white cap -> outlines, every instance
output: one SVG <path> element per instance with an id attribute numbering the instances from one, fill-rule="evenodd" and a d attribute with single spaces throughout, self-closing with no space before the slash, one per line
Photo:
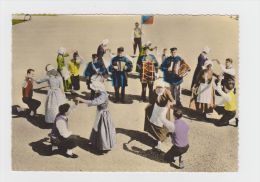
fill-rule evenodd
<path id="1" fill-rule="evenodd" d="M 46 66 L 46 71 L 49 72 L 47 71 L 55 70 L 55 67 L 53 65 L 49 64 Z"/>

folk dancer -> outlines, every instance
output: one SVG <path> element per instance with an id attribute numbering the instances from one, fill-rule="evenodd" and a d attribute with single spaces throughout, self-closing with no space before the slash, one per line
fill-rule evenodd
<path id="1" fill-rule="evenodd" d="M 208 59 L 208 55 L 210 51 L 210 48 L 206 46 L 205 48 L 204 46 L 204 48 L 200 54 L 198 58 L 198 61 L 197 66 L 194 72 L 194 74 L 192 80 L 191 89 L 192 89 L 194 85 L 197 80 L 197 78 L 200 72 L 203 68 L 204 64 Z"/>
<path id="2" fill-rule="evenodd" d="M 144 49 L 144 55 L 139 57 L 138 61 L 137 62 L 137 69 L 135 70 L 138 70 L 140 76 L 140 80 L 142 85 L 141 100 L 141 101 L 145 102 L 147 101 L 146 96 L 146 89 L 148 85 L 149 91 L 149 97 L 150 99 L 153 89 L 153 84 L 156 79 L 158 71 L 158 63 L 154 55 L 148 53 L 149 49 L 150 48 L 146 47 Z"/>
<path id="3" fill-rule="evenodd" d="M 175 157 L 179 157 L 179 166 L 180 168 L 184 168 L 184 163 L 182 159 L 182 155 L 188 151 L 189 147 L 188 135 L 189 133 L 189 127 L 186 122 L 182 119 L 182 111 L 179 109 L 175 109 L 174 111 L 174 115 L 175 121 L 171 123 L 169 122 L 164 122 L 165 125 L 169 127 L 167 128 L 173 128 L 174 126 L 174 132 L 171 132 L 171 137 L 173 146 L 170 149 L 165 155 L 164 157 L 165 161 L 171 163 L 171 162 L 175 162 Z"/>
<path id="4" fill-rule="evenodd" d="M 212 61 L 208 60 L 204 63 L 203 70 L 201 70 L 193 87 L 192 90 L 193 95 L 196 97 L 196 108 L 200 110 L 203 117 L 206 118 L 206 114 L 209 113 L 209 108 L 211 107 L 213 108 L 215 104 L 214 105 L 215 96 L 214 98 L 215 95 L 213 87 L 213 71 L 212 69 L 213 65 Z"/>
<path id="5" fill-rule="evenodd" d="M 144 131 L 148 132 L 150 134 L 156 139 L 157 143 L 157 144 L 156 148 L 160 149 L 161 144 L 167 137 L 167 135 L 169 131 L 163 124 L 164 119 L 165 120 L 169 121 L 171 120 L 170 109 L 173 106 L 174 100 L 169 89 L 165 86 L 167 86 L 165 82 L 161 79 L 155 81 L 155 89 L 152 93 L 151 97 L 149 99 L 149 105 L 146 107 L 145 112 L 145 118 Z M 170 129 L 174 131 L 174 128 Z"/>
<path id="6" fill-rule="evenodd" d="M 125 101 L 125 87 L 128 86 L 127 77 L 127 73 L 132 71 L 132 63 L 127 57 L 123 56 L 124 49 L 123 47 L 119 47 L 117 50 L 117 56 L 113 58 L 112 57 L 111 63 L 109 67 L 109 72 L 113 73 L 112 74 L 111 76 L 112 80 L 112 83 L 115 90 L 115 103 L 119 102 L 119 90 L 121 86 L 121 102 L 124 103 Z"/>
<path id="7" fill-rule="evenodd" d="M 76 91 L 80 89 L 80 82 L 79 73 L 80 65 L 82 64 L 83 60 L 79 55 L 77 51 L 73 53 L 73 59 L 70 60 L 69 64 L 68 69 L 70 73 L 70 76 L 72 85 L 72 89 L 74 92 L 74 90 Z"/>
<path id="8" fill-rule="evenodd" d="M 69 129 L 69 123 L 68 116 L 69 116 L 71 112 L 71 108 L 70 104 L 66 103 L 59 106 L 59 111 L 55 119 L 54 123 L 50 136 L 52 147 L 52 152 L 54 153 L 58 152 L 62 152 L 63 155 L 68 158 L 78 158 L 78 155 L 74 154 L 72 149 L 76 147 L 75 137 Z"/>
<path id="9" fill-rule="evenodd" d="M 236 114 L 236 98 L 233 90 L 235 86 L 235 82 L 231 80 L 227 80 L 229 81 L 224 86 L 224 92 L 222 89 L 221 82 L 218 82 L 216 89 L 220 95 L 224 98 L 224 107 L 217 106 L 215 109 L 219 114 L 223 114 L 219 121 L 217 123 L 216 121 L 216 126 L 225 126 L 229 125 L 230 121 L 232 121 L 232 119 L 235 119 L 236 125 L 235 125 L 237 128 L 238 124 L 238 120 L 239 119 L 235 118 Z"/>
<path id="10" fill-rule="evenodd" d="M 64 91 L 67 92 L 71 91 L 71 86 L 72 88 L 71 81 L 71 80 L 67 66 L 65 62 L 65 57 L 68 57 L 69 55 L 69 53 L 67 53 L 65 48 L 61 47 L 60 47 L 58 51 L 57 59 L 57 63 L 58 67 L 57 70 L 60 74 L 62 76 L 64 87 Z"/>
<path id="11" fill-rule="evenodd" d="M 47 82 L 50 88 L 49 88 L 45 104 L 45 122 L 48 123 L 54 123 L 56 115 L 57 115 L 59 111 L 58 107 L 66 102 L 66 98 L 63 89 L 63 84 L 62 79 L 57 71 L 52 65 L 48 64 L 46 67 L 46 72 L 47 74 L 44 78 L 36 80 L 36 83 L 41 84 L 39 83 Z"/>
<path id="12" fill-rule="evenodd" d="M 95 80 L 98 80 L 102 82 L 105 80 L 103 79 L 108 77 L 108 72 L 103 62 L 99 60 L 98 59 L 97 54 L 92 54 L 92 61 L 88 63 L 84 72 L 84 76 L 86 79 L 86 83 L 88 87 L 88 88 L 91 92 L 91 95 L 90 100 L 93 100 L 95 95 L 95 91 L 90 87 L 91 82 Z"/>
<path id="13" fill-rule="evenodd" d="M 35 71 L 32 69 L 27 69 L 27 74 L 23 83 L 22 88 L 22 101 L 26 104 L 28 105 L 30 113 L 28 114 L 31 116 L 35 116 L 37 114 L 37 110 L 38 108 L 41 104 L 41 102 L 37 100 L 32 98 L 33 96 L 33 91 L 34 73 Z M 23 109 L 18 107 L 17 110 L 19 112 L 23 111 Z"/>
<path id="14" fill-rule="evenodd" d="M 109 151 L 115 146 L 116 142 L 116 133 L 114 125 L 112 121 L 111 115 L 108 109 L 108 95 L 106 91 L 105 87 L 103 83 L 98 81 L 93 81 L 90 85 L 91 89 L 95 90 L 96 93 L 97 91 L 97 97 L 93 100 L 86 100 L 79 98 L 76 99 L 79 101 L 85 103 L 88 107 L 93 106 L 97 106 L 97 114 L 96 119 L 94 123 L 90 137 L 90 142 L 99 152 L 104 153 L 108 152 Z"/>

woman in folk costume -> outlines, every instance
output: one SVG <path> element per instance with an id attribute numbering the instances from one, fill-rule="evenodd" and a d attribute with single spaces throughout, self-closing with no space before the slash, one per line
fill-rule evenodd
<path id="1" fill-rule="evenodd" d="M 48 94 L 46 99 L 45 108 L 45 121 L 48 123 L 54 123 L 55 118 L 58 113 L 58 109 L 60 105 L 64 104 L 66 102 L 66 98 L 63 89 L 63 84 L 62 79 L 59 74 L 56 70 L 52 65 L 48 64 L 46 67 L 46 69 L 47 75 L 43 78 L 36 81 L 38 84 L 45 82 L 48 82 L 50 89 L 48 90 Z"/>
<path id="2" fill-rule="evenodd" d="M 206 46 L 205 48 L 204 46 L 204 48 L 200 54 L 198 58 L 198 61 L 196 69 L 195 69 L 192 81 L 191 87 L 192 89 L 194 85 L 197 80 L 197 78 L 200 72 L 203 68 L 204 64 L 208 59 L 208 55 L 210 51 L 210 48 Z"/>
<path id="3" fill-rule="evenodd" d="M 149 104 L 146 108 L 145 111 L 145 118 L 144 131 L 146 131 L 152 135 L 158 142 L 158 144 L 155 148 L 160 148 L 161 142 L 163 142 L 167 137 L 167 135 L 169 131 L 163 123 L 164 120 L 171 120 L 170 107 L 172 107 L 174 100 L 169 89 L 167 87 L 166 89 L 166 84 L 161 78 L 160 80 L 156 80 L 155 85 L 155 89 L 150 99 Z"/>
<path id="4" fill-rule="evenodd" d="M 88 63 L 86 68 L 84 72 L 84 76 L 86 79 L 86 83 L 88 87 L 88 88 L 91 92 L 91 98 L 89 99 L 93 100 L 95 95 L 95 91 L 90 87 L 91 82 L 95 80 L 103 81 L 105 80 L 103 79 L 108 77 L 108 72 L 103 62 L 97 58 L 97 54 L 92 54 L 92 61 Z"/>
<path id="5" fill-rule="evenodd" d="M 86 100 L 79 98 L 76 99 L 79 101 L 85 103 L 88 107 L 93 106 L 97 106 L 97 114 L 96 118 L 90 137 L 90 141 L 92 145 L 96 147 L 100 152 L 104 153 L 110 150 L 115 146 L 116 142 L 116 133 L 114 125 L 111 118 L 111 115 L 108 109 L 108 95 L 102 82 L 94 81 L 93 81 L 90 86 L 93 90 L 98 93 L 98 96 L 93 100 Z"/>
<path id="6" fill-rule="evenodd" d="M 112 83 L 114 87 L 115 91 L 115 102 L 119 102 L 119 90 L 121 86 L 121 102 L 124 103 L 125 101 L 125 87 L 128 86 L 127 77 L 127 73 L 132 71 L 132 63 L 127 57 L 123 55 L 124 49 L 123 47 L 119 47 L 117 50 L 117 56 L 113 57 L 111 61 L 111 63 L 109 67 L 109 72 L 113 73 L 112 74 L 111 76 L 112 80 Z"/>
<path id="7" fill-rule="evenodd" d="M 57 71 L 59 72 L 63 79 L 64 89 L 65 92 L 70 91 L 72 87 L 72 85 L 70 75 L 67 67 L 65 63 L 65 57 L 68 57 L 69 55 L 66 51 L 66 49 L 62 47 L 60 47 L 58 51 L 57 60 L 57 64 L 58 66 Z"/>
<path id="8" fill-rule="evenodd" d="M 198 79 L 194 85 L 192 89 L 193 94 L 197 96 L 196 97 L 197 106 L 203 115 L 205 117 L 206 117 L 206 113 L 208 113 L 210 105 L 212 107 L 214 107 L 214 98 L 213 79 L 213 73 L 212 68 L 213 64 L 212 61 L 208 60 L 204 63 L 203 70 L 202 69 L 198 76 Z"/>
<path id="9" fill-rule="evenodd" d="M 97 50 L 97 54 L 98 60 L 102 61 L 103 62 L 104 62 L 103 57 L 107 50 L 109 50 L 107 47 L 107 46 L 109 42 L 109 40 L 108 39 L 104 39 L 104 41 L 103 39 L 101 43 L 98 47 Z"/>

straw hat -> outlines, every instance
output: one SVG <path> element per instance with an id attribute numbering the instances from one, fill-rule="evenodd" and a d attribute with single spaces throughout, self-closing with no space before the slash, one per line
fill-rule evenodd
<path id="1" fill-rule="evenodd" d="M 107 39 L 103 39 L 105 40 L 102 40 L 101 44 L 103 45 L 107 45 L 109 42 L 109 40 Z"/>
<path id="2" fill-rule="evenodd" d="M 202 51 L 203 53 L 204 51 L 207 55 L 210 51 L 210 48 L 207 46 L 205 46 Z"/>
<path id="3" fill-rule="evenodd" d="M 90 88 L 96 91 L 106 91 L 105 86 L 102 82 L 97 81 L 93 81 L 90 85 Z"/>
<path id="4" fill-rule="evenodd" d="M 57 52 L 58 52 L 58 54 L 64 55 L 66 51 L 66 48 L 62 47 L 60 47 Z"/>

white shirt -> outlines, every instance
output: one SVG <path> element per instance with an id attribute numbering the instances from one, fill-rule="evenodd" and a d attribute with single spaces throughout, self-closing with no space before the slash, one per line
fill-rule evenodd
<path id="1" fill-rule="evenodd" d="M 65 120 L 68 119 L 64 116 L 60 116 L 64 118 L 65 119 L 58 119 L 56 122 L 56 126 L 59 132 L 62 137 L 67 138 L 72 134 L 72 132 L 68 130 L 68 126 Z"/>

